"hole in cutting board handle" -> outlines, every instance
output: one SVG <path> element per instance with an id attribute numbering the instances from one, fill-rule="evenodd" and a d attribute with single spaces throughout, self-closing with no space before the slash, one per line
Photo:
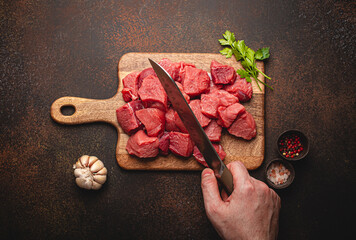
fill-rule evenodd
<path id="1" fill-rule="evenodd" d="M 61 113 L 65 116 L 72 116 L 75 112 L 76 110 L 74 106 L 72 105 L 65 105 L 60 108 Z"/>

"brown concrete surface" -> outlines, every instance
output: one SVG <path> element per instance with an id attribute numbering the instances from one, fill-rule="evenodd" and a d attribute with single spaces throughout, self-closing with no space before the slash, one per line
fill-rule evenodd
<path id="1" fill-rule="evenodd" d="M 356 49 L 355 42 L 356 4 L 351 1 L 256 1 L 55 1 L 3 1 L 0 6 L 0 239 L 219 239 L 205 215 L 200 185 L 200 172 L 125 171 L 119 168 L 115 160 L 116 130 L 111 125 L 98 123 L 74 126 L 59 125 L 50 118 L 50 105 L 56 99 L 65 95 L 99 99 L 111 98 L 117 91 L 117 62 L 123 54 L 130 52 L 150 52 L 217 53 L 221 48 L 217 40 L 226 29 L 233 31 L 239 39 L 244 39 L 249 46 L 255 49 L 267 46 L 271 47 L 271 57 L 266 63 L 266 71 L 273 79 L 270 83 L 276 90 L 266 90 L 265 104 L 266 128 L 265 163 L 250 174 L 262 181 L 265 164 L 278 156 L 275 146 L 276 139 L 282 131 L 292 128 L 300 129 L 308 136 L 311 144 L 307 159 L 293 163 L 297 176 L 289 188 L 277 191 L 282 199 L 279 239 L 344 239 L 354 232 L 352 219 L 355 213 L 355 132 L 355 81 Z M 72 166 L 82 154 L 96 155 L 104 162 L 108 170 L 108 180 L 100 191 L 84 191 L 75 185 Z"/>

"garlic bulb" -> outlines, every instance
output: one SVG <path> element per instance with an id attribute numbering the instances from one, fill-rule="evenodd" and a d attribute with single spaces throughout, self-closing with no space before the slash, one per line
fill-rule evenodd
<path id="1" fill-rule="evenodd" d="M 101 186 L 105 183 L 107 176 L 107 170 L 104 166 L 103 162 L 96 157 L 94 156 L 82 155 L 78 160 L 73 166 L 74 170 L 74 174 L 76 178 L 76 184 L 81 188 L 97 190 L 101 188 Z"/>

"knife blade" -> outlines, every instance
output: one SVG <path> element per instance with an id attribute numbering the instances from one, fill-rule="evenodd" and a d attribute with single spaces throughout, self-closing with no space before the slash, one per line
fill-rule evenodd
<path id="1" fill-rule="evenodd" d="M 166 71 L 166 70 L 153 60 L 148 59 L 167 94 L 168 97 L 173 106 L 174 109 L 178 114 L 185 126 L 191 138 L 202 154 L 209 167 L 213 170 L 217 179 L 221 183 L 225 190 L 228 195 L 232 194 L 233 188 L 233 178 L 231 173 L 224 163 L 223 163 L 212 144 L 191 109 L 175 82 L 171 77 Z"/>

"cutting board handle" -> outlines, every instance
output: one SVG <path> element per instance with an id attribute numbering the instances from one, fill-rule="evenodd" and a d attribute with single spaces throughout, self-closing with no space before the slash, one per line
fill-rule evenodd
<path id="1" fill-rule="evenodd" d="M 115 126 L 118 126 L 116 115 L 116 109 L 120 107 L 120 101 L 116 95 L 112 98 L 103 100 L 82 98 L 76 97 L 63 97 L 58 99 L 54 101 L 51 107 L 51 117 L 57 122 L 63 124 L 72 125 L 77 124 L 97 122 L 106 122 L 110 123 Z M 71 115 L 64 115 L 61 110 L 65 107 L 74 107 L 74 113 Z"/>

